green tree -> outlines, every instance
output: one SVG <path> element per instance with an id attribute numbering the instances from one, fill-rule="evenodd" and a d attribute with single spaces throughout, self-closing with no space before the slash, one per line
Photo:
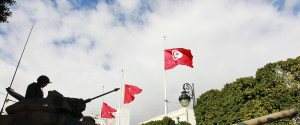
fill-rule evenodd
<path id="1" fill-rule="evenodd" d="M 8 16 L 9 18 L 12 14 L 12 12 L 11 12 L 9 7 L 7 6 L 11 6 L 17 3 L 16 2 L 15 0 L 1 0 L 0 3 L 0 23 L 5 23 L 9 22 L 7 20 Z"/>
<path id="2" fill-rule="evenodd" d="M 185 121 L 182 121 L 177 124 L 179 125 L 191 125 L 191 124 Z"/>
<path id="3" fill-rule="evenodd" d="M 267 63 L 264 67 L 257 70 L 255 77 L 248 77 L 240 78 L 235 81 L 231 83 L 226 84 L 222 90 L 212 90 L 208 91 L 200 96 L 197 100 L 197 104 L 194 108 L 197 125 L 200 124 L 231 124 L 278 112 L 284 110 L 292 108 L 300 109 L 300 93 L 299 89 L 300 77 L 300 56 L 295 59 L 288 59 L 285 61 L 281 61 L 273 63 Z M 289 119 L 283 119 L 269 124 L 278 124 L 282 125 L 287 124 L 292 124 L 292 121 Z"/>
<path id="4" fill-rule="evenodd" d="M 169 117 L 164 117 L 162 120 L 152 121 L 141 125 L 175 125 L 175 121 L 173 120 Z M 186 122 L 179 122 L 178 125 L 192 125 L 190 123 Z"/>

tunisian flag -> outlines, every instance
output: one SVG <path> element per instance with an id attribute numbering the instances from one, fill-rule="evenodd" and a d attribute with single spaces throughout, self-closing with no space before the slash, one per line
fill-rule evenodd
<path id="1" fill-rule="evenodd" d="M 172 49 L 168 49 L 164 50 L 165 54 L 165 70 L 171 69 L 177 66 L 178 65 L 185 65 L 190 67 L 193 68 L 193 57 L 191 53 L 191 50 L 182 48 L 174 48 Z"/>
<path id="2" fill-rule="evenodd" d="M 103 101 L 103 104 L 101 114 L 101 118 L 116 118 L 110 113 L 118 111 L 109 106 L 105 103 Z"/>
<path id="3" fill-rule="evenodd" d="M 124 100 L 124 104 L 130 103 L 131 102 L 135 99 L 134 95 L 137 94 L 141 93 L 142 91 L 143 90 L 135 86 L 131 85 L 129 85 L 125 84 L 125 89 Z"/>

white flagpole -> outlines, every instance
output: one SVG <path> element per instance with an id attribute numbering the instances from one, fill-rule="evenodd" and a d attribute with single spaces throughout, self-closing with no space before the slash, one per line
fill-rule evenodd
<path id="1" fill-rule="evenodd" d="M 121 107 L 122 93 L 123 79 L 123 68 L 121 72 L 122 73 L 121 78 L 120 90 L 120 94 L 119 107 L 119 116 L 118 125 L 120 125 L 120 121 L 121 111 Z"/>
<path id="2" fill-rule="evenodd" d="M 103 95 L 104 93 L 104 84 L 103 86 Z M 102 97 L 102 104 L 103 102 L 103 98 L 105 97 Z"/>
<path id="3" fill-rule="evenodd" d="M 165 115 L 166 117 L 168 112 L 167 103 L 167 88 L 166 75 L 166 71 L 164 68 L 164 82 L 165 88 L 164 86 L 165 90 L 165 94 L 164 92 L 165 96 L 165 101 L 164 99 L 165 103 Z M 166 50 L 166 36 L 162 37 L 164 38 L 164 42 L 165 48 Z"/>
<path id="4" fill-rule="evenodd" d="M 104 118 L 101 118 L 101 116 L 103 105 L 103 101 L 104 103 L 103 99 L 104 97 L 101 98 L 102 100 L 101 106 L 102 105 L 100 113 L 100 119 L 102 119 L 101 122 L 105 120 Z M 102 86 L 103 88 L 103 95 L 104 93 L 104 85 Z"/>

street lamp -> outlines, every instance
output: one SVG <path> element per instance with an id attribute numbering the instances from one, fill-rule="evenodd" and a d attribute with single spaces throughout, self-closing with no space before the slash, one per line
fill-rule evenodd
<path id="1" fill-rule="evenodd" d="M 180 97 L 179 95 L 179 101 L 183 107 L 187 107 L 189 104 L 192 97 L 193 99 L 193 106 L 195 106 L 194 102 L 195 102 L 194 88 L 194 84 L 192 84 L 192 87 L 190 84 L 186 83 L 183 85 L 183 91 L 180 93 L 182 93 Z"/>

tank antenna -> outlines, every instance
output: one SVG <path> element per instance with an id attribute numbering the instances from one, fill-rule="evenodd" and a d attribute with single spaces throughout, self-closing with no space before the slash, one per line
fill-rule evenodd
<path id="1" fill-rule="evenodd" d="M 36 21 L 36 17 L 35 19 L 32 26 L 29 34 L 24 47 L 21 55 L 19 60 L 15 71 L 10 85 L 9 87 L 11 88 L 12 85 L 16 74 L 20 63 L 24 52 L 28 42 L 30 36 L 33 28 Z M 6 97 L 4 101 L 3 105 L 1 109 L 0 116 L 2 115 L 5 104 L 8 100 L 8 94 L 7 92 Z"/>

